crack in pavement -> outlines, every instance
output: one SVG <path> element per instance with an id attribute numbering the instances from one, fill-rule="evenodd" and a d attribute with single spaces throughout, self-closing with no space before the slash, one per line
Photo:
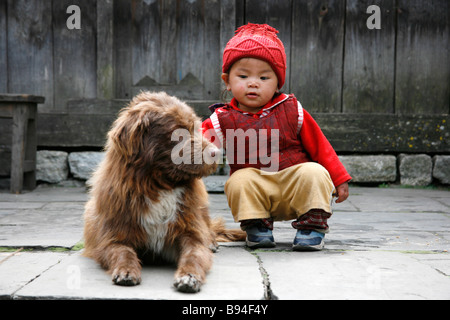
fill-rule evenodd
<path id="1" fill-rule="evenodd" d="M 266 269 L 264 268 L 263 263 L 257 252 L 253 251 L 250 249 L 246 248 L 247 251 L 257 259 L 257 261 L 260 273 L 261 273 L 262 281 L 264 289 L 264 294 L 263 299 L 266 300 L 278 300 L 278 298 L 272 291 L 270 282 L 269 275 Z"/>

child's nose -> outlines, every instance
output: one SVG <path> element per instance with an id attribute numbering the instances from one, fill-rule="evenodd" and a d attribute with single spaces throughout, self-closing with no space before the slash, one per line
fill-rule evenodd
<path id="1" fill-rule="evenodd" d="M 260 85 L 259 84 L 256 80 L 250 80 L 248 85 L 250 86 L 248 87 L 256 88 Z"/>

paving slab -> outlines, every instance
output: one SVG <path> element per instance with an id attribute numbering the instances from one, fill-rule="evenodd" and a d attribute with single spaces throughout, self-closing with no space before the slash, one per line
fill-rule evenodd
<path id="1" fill-rule="evenodd" d="M 12 252 L 0 252 L 0 299 L 10 299 L 14 297 L 15 293 L 35 280 L 41 275 L 63 260 L 64 258 L 68 256 L 68 253 L 48 252 L 20 252 L 16 253 Z"/>
<path id="2" fill-rule="evenodd" d="M 355 188 L 350 187 L 350 196 L 348 200 L 358 211 L 383 212 L 436 212 L 449 213 L 450 206 L 440 200 L 449 198 L 449 191 L 439 190 L 416 189 L 400 188 L 367 188 L 359 187 Z M 338 211 L 339 204 L 335 207 Z"/>
<path id="3" fill-rule="evenodd" d="M 0 202 L 12 202 L 16 203 L 27 202 L 42 202 L 46 203 L 51 202 L 62 202 L 66 201 L 75 202 L 85 202 L 87 198 L 86 187 L 55 187 L 44 185 L 39 185 L 35 190 L 31 191 L 26 190 L 21 194 L 12 194 L 5 190 L 0 190 Z"/>
<path id="4" fill-rule="evenodd" d="M 2 276 L 10 282 L 7 288 L 1 290 L 14 295 L 14 299 L 135 299 L 164 300 L 221 300 L 231 298 L 235 300 L 257 300 L 262 298 L 264 293 L 258 262 L 254 256 L 245 250 L 235 247 L 222 247 L 215 255 L 215 262 L 207 278 L 207 282 L 197 294 L 180 293 L 173 288 L 173 277 L 175 270 L 175 266 L 143 266 L 141 285 L 130 287 L 117 286 L 113 284 L 110 276 L 92 260 L 82 256 L 81 252 L 73 254 L 62 254 L 52 256 L 52 259 L 32 253 L 27 253 L 21 256 L 30 262 L 39 264 L 41 260 L 48 260 L 40 270 L 35 270 L 34 276 L 29 270 L 25 273 L 23 281 L 13 280 L 17 277 L 7 265 L 2 268 L 7 271 Z M 13 264 L 18 257 L 13 257 L 8 264 Z M 34 281 L 25 282 L 34 277 Z"/>
<path id="5" fill-rule="evenodd" d="M 28 247 L 37 248 L 60 247 L 70 248 L 82 240 L 83 228 L 83 222 L 82 218 L 84 207 L 87 197 L 86 188 L 83 187 L 73 188 L 39 187 L 32 192 L 27 192 L 17 195 L 4 192 L 0 193 L 0 247 Z"/>
<path id="6" fill-rule="evenodd" d="M 12 214 L 4 213 L 0 213 L 0 247 L 40 247 L 44 248 L 49 247 L 62 247 L 71 248 L 81 240 L 83 232 L 82 209 L 61 208 L 60 210 L 48 210 L 45 204 L 42 209 L 38 210 L 34 209 L 28 210 L 29 209 L 15 210 Z"/>
<path id="7" fill-rule="evenodd" d="M 309 300 L 335 299 L 344 300 L 350 299 L 354 300 L 365 299 L 371 300 L 380 299 L 386 300 L 439 299 L 446 300 L 450 299 L 450 280 L 449 273 L 445 274 L 435 266 L 439 264 L 442 270 L 449 270 L 445 266 L 450 264 L 450 255 L 438 256 L 438 264 L 433 262 L 434 254 L 422 261 L 423 257 L 415 258 L 414 254 L 384 251 L 344 251 L 326 250 L 319 252 L 262 252 L 258 253 L 267 272 L 273 293 L 280 299 Z"/>
<path id="8" fill-rule="evenodd" d="M 325 238 L 325 250 L 318 252 L 292 252 L 291 245 L 295 232 L 291 227 L 289 222 L 275 222 L 274 236 L 278 246 L 274 249 L 262 249 L 255 251 L 268 275 L 272 292 L 280 299 L 433 299 L 450 299 L 450 208 L 448 204 L 450 193 L 446 191 L 407 189 L 386 189 L 354 188 L 350 198 L 344 204 L 334 205 L 334 214 L 329 221 L 330 231 Z M 290 276 L 293 281 L 286 281 Z"/>

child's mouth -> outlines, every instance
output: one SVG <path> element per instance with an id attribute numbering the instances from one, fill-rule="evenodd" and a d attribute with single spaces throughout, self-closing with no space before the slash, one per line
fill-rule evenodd
<path id="1" fill-rule="evenodd" d="M 254 93 L 250 93 L 246 94 L 247 97 L 251 99 L 254 99 L 258 97 L 258 94 Z"/>

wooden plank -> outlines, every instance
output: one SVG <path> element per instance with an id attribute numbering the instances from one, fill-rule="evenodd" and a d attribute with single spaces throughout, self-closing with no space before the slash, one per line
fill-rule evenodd
<path id="1" fill-rule="evenodd" d="M 11 167 L 11 152 L 12 130 L 12 118 L 0 118 L 0 176 L 9 176 Z M 11 111 L 12 113 L 12 108 Z"/>
<path id="2" fill-rule="evenodd" d="M 396 112 L 400 114 L 426 114 L 449 113 L 450 99 L 450 84 L 449 23 L 450 2 L 446 0 L 432 0 L 428 1 L 410 0 L 398 0 L 398 24 L 396 70 L 396 91 L 395 98 Z"/>
<path id="3" fill-rule="evenodd" d="M 66 13 L 68 7 L 73 4 L 73 0 L 61 0 L 57 1 L 53 1 L 53 29 L 54 51 L 54 80 L 55 78 L 54 112 L 66 112 L 66 102 L 68 99 L 83 98 L 95 98 L 97 94 L 96 42 L 97 24 L 96 6 L 92 1 L 86 0 L 80 0 L 75 4 L 80 7 L 81 17 L 81 29 L 69 29 L 67 26 L 67 20 L 71 14 Z"/>
<path id="4" fill-rule="evenodd" d="M 344 38 L 345 1 L 338 0 L 326 1 L 299 0 L 293 2 L 291 65 L 291 90 L 300 100 L 302 104 L 309 112 L 341 112 L 342 74 L 342 69 Z"/>
<path id="5" fill-rule="evenodd" d="M 286 79 L 285 84 L 282 90 L 286 92 L 291 92 L 290 81 L 290 73 L 291 71 L 289 67 L 291 64 L 291 26 L 292 0 L 281 0 L 277 1 L 267 0 L 246 0 L 245 20 L 246 22 L 257 23 L 266 23 L 275 28 L 279 31 L 278 36 L 283 43 L 285 50 L 287 62 Z"/>
<path id="6" fill-rule="evenodd" d="M 39 114 L 37 125 L 38 129 L 38 144 L 39 148 L 54 147 L 103 147 L 106 141 L 106 135 L 109 130 L 111 125 L 117 116 L 112 114 L 99 114 L 94 116 L 91 114 Z"/>
<path id="7" fill-rule="evenodd" d="M 14 110 L 13 104 L 6 104 L 2 103 L 1 105 L 0 103 L 0 119 L 5 118 L 12 118 L 13 114 L 13 108 Z"/>
<path id="8" fill-rule="evenodd" d="M 9 150 L 9 152 L 11 148 L 10 143 L 11 145 L 12 133 L 12 117 L 10 118 L 0 118 L 0 150 Z"/>
<path id="9" fill-rule="evenodd" d="M 345 35 L 345 45 L 343 79 L 343 112 L 348 113 L 394 113 L 394 81 L 395 59 L 395 23 L 396 15 L 395 0 L 347 0 L 347 5 Z M 366 13 L 369 5 L 377 5 L 380 9 L 381 29 L 368 29 L 366 20 L 372 15 Z"/>
<path id="10" fill-rule="evenodd" d="M 200 80 L 190 73 L 188 73 L 179 83 L 175 84 L 163 84 L 157 83 L 152 79 L 147 76 L 139 82 L 139 83 L 132 87 L 131 92 L 133 96 L 137 95 L 142 91 L 151 91 L 156 92 L 163 91 L 170 95 L 176 96 L 181 99 L 203 99 L 205 92 L 203 84 Z"/>
<path id="11" fill-rule="evenodd" d="M 40 96 L 28 95 L 24 94 L 20 95 L 16 94 L 0 94 L 0 118 L 12 118 L 14 115 L 14 109 L 21 106 L 23 103 L 28 104 L 36 104 L 45 102 L 45 98 Z M 33 119 L 34 119 L 36 115 L 34 111 L 33 113 L 28 116 Z"/>
<path id="12" fill-rule="evenodd" d="M 52 17 L 51 1 L 8 0 L 7 3 L 7 34 L 8 32 L 7 55 L 8 91 L 15 93 L 23 93 L 40 95 L 48 98 L 45 103 L 38 108 L 43 111 L 48 111 L 53 109 L 53 101 L 54 87 L 53 74 Z"/>
<path id="13" fill-rule="evenodd" d="M 0 147 L 0 177 L 3 177 L 10 176 L 11 164 L 11 151 L 9 150 L 3 149 L 3 147 Z"/>
<path id="14" fill-rule="evenodd" d="M 396 154 L 401 152 L 410 153 L 435 153 L 450 152 L 450 131 L 448 126 L 450 119 L 450 115 L 422 115 L 400 116 L 385 114 L 371 114 L 369 118 L 366 114 L 313 114 L 314 117 L 322 129 L 324 133 L 338 152 L 373 153 L 383 153 L 387 152 Z"/>
<path id="15" fill-rule="evenodd" d="M 24 160 L 23 171 L 24 169 L 24 174 L 27 174 L 32 172 L 36 170 L 36 161 L 35 159 L 33 160 Z M 34 187 L 27 186 L 27 189 L 33 189 Z M 29 183 L 26 184 L 24 180 L 24 186 L 27 185 L 31 184 Z M 25 176 L 24 179 L 25 181 Z M 36 154 L 36 151 L 35 152 Z"/>
<path id="16" fill-rule="evenodd" d="M 13 127 L 12 136 L 11 159 L 11 183 L 10 188 L 11 192 L 16 194 L 21 193 L 23 187 L 24 177 L 24 164 L 26 148 L 28 114 L 29 108 L 25 105 L 21 105 L 15 107 L 13 111 Z"/>
<path id="17" fill-rule="evenodd" d="M 221 0 L 220 3 L 220 53 L 219 55 L 222 63 L 223 52 L 228 41 L 234 36 L 237 26 L 240 21 L 238 21 L 237 15 L 241 14 L 238 10 L 239 5 L 236 3 L 243 2 L 238 0 Z"/>
<path id="18" fill-rule="evenodd" d="M 37 130 L 36 132 L 37 104 L 28 104 L 28 120 L 26 123 L 27 128 L 26 132 L 26 136 L 25 155 L 23 167 L 24 174 L 23 181 L 23 188 L 29 190 L 33 190 L 36 186 L 36 168 L 37 146 Z"/>
<path id="19" fill-rule="evenodd" d="M 244 14 L 240 11 L 244 6 L 243 0 L 221 0 L 220 3 L 220 36 L 220 49 L 219 53 L 220 65 L 218 72 L 218 76 L 222 73 L 223 53 L 227 43 L 234 36 L 237 25 L 242 24 L 238 16 L 243 18 Z M 222 97 L 222 92 L 227 92 L 225 84 L 220 80 L 220 97 Z"/>
<path id="20" fill-rule="evenodd" d="M 132 38 L 131 48 L 132 52 L 132 60 L 131 69 L 124 72 L 132 72 L 132 85 L 135 86 L 145 77 L 149 77 L 157 83 L 161 83 L 160 78 L 160 66 L 161 60 L 165 57 L 161 57 L 161 24 L 160 3 L 159 1 L 152 0 L 150 1 L 138 1 L 128 2 L 131 7 L 131 22 L 132 26 L 131 33 L 124 36 Z"/>
<path id="21" fill-rule="evenodd" d="M 165 84 L 177 84 L 177 66 L 175 62 L 177 58 L 178 51 L 174 48 L 177 41 L 177 5 L 176 0 L 167 0 L 162 2 L 160 11 L 162 16 L 161 23 L 161 30 L 162 38 L 161 36 L 160 69 L 161 67 L 159 82 Z"/>
<path id="22" fill-rule="evenodd" d="M 450 153 L 450 131 L 448 127 L 450 120 L 450 115 L 420 115 L 402 116 L 386 114 L 371 114 L 369 118 L 366 114 L 348 114 L 312 113 L 314 117 L 337 152 L 346 153 L 391 153 L 395 154 L 403 152 L 410 153 Z M 98 115 L 86 114 L 40 114 L 38 118 L 38 144 L 41 148 L 46 147 L 102 147 L 106 140 L 106 135 L 112 123 L 116 118 L 116 114 L 107 114 L 103 113 Z M 207 107 L 212 101 L 206 101 L 196 104 L 189 102 L 204 119 L 210 114 Z"/>
<path id="23" fill-rule="evenodd" d="M 218 100 L 203 100 L 189 101 L 190 100 L 186 101 L 185 102 L 194 109 L 196 113 L 201 119 L 205 119 L 210 117 L 211 116 L 211 112 L 208 107 L 218 102 L 216 101 Z"/>
<path id="24" fill-rule="evenodd" d="M 130 0 L 114 0 L 114 81 L 115 97 L 122 99 L 131 99 L 132 75 L 132 54 L 131 50 L 132 42 L 132 29 L 131 25 L 132 19 Z"/>
<path id="25" fill-rule="evenodd" d="M 6 10 L 7 0 L 0 0 L 0 92 L 8 92 L 8 87 L 7 82 L 8 78 L 7 67 L 7 20 Z"/>
<path id="26" fill-rule="evenodd" d="M 248 22 L 245 20 L 246 2 L 248 0 L 236 0 L 234 1 L 235 9 L 235 18 L 236 20 L 235 29 L 240 26 L 245 24 Z"/>
<path id="27" fill-rule="evenodd" d="M 121 109 L 127 106 L 130 100 L 126 99 L 114 99 L 110 100 L 100 99 L 76 99 L 72 100 L 68 100 L 67 104 L 68 106 L 69 114 L 88 115 L 93 115 L 97 116 L 99 113 L 106 114 L 117 115 Z"/>
<path id="28" fill-rule="evenodd" d="M 113 62 L 114 64 L 113 55 L 114 51 L 113 36 L 113 19 L 114 21 L 113 12 L 113 4 L 114 0 L 97 0 L 97 32 L 96 36 L 97 48 L 96 54 L 97 62 L 97 99 L 114 99 L 114 85 L 113 81 L 114 77 L 113 70 Z"/>
<path id="29" fill-rule="evenodd" d="M 181 82 L 189 73 L 200 82 L 193 94 L 198 95 L 193 99 L 198 99 L 204 96 L 205 90 L 205 84 L 204 80 L 205 74 L 205 66 L 204 62 L 206 58 L 205 50 L 207 45 L 206 41 L 205 18 L 204 2 L 210 0 L 195 0 L 191 1 L 179 1 L 177 11 L 177 42 L 176 46 L 177 54 L 177 83 Z M 188 96 L 180 97 L 181 98 L 188 98 Z"/>
<path id="30" fill-rule="evenodd" d="M 204 59 L 200 66 L 204 71 L 203 83 L 204 89 L 204 94 L 202 99 L 219 99 L 221 91 L 221 84 L 222 80 L 220 76 L 221 74 L 222 62 L 221 41 L 220 37 L 221 29 L 221 15 L 222 15 L 220 6 L 222 1 L 212 0 L 204 1 L 204 23 L 203 27 L 205 31 L 204 42 Z"/>
<path id="31" fill-rule="evenodd" d="M 0 93 L 0 103 L 8 102 L 16 102 L 37 103 L 44 103 L 45 101 L 45 97 L 28 94 L 18 94 L 4 93 Z"/>

